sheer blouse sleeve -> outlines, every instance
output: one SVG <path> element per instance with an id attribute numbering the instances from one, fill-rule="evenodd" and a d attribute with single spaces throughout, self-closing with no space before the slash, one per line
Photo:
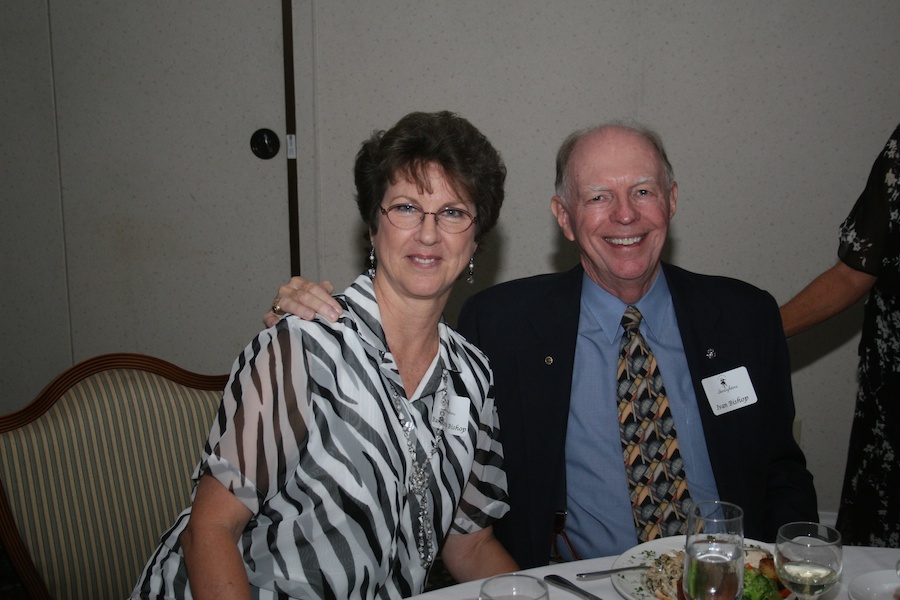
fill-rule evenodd
<path id="1" fill-rule="evenodd" d="M 452 531 L 458 533 L 470 533 L 484 528 L 501 518 L 509 510 L 506 473 L 503 469 L 503 453 L 502 446 L 498 439 L 499 431 L 499 420 L 493 396 L 493 379 L 491 375 L 491 384 L 480 414 L 480 422 L 477 434 L 474 459 L 469 479 L 462 493 L 462 499 L 453 522 Z"/>
<path id="2" fill-rule="evenodd" d="M 246 347 L 236 360 L 199 464 L 194 474 L 195 480 L 207 473 L 216 478 L 256 515 L 262 505 L 280 491 L 297 466 L 308 436 L 307 426 L 309 411 L 306 389 L 307 374 L 301 337 L 291 332 L 287 319 L 283 319 L 275 328 L 264 330 Z"/>

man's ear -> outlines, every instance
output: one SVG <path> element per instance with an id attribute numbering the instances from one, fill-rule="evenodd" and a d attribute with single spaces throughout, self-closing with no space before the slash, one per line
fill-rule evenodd
<path id="1" fill-rule="evenodd" d="M 571 226 L 570 215 L 564 199 L 557 195 L 555 195 L 551 200 L 551 209 L 565 237 L 571 241 L 575 241 L 574 233 Z"/>
<path id="2" fill-rule="evenodd" d="M 678 193 L 677 183 L 673 183 L 669 196 L 669 218 L 674 217 L 676 211 L 677 197 Z"/>

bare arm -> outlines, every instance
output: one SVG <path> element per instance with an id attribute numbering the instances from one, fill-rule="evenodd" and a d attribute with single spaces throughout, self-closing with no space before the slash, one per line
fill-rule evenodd
<path id="1" fill-rule="evenodd" d="M 518 570 L 518 565 L 494 536 L 491 526 L 477 532 L 465 534 L 451 534 L 447 536 L 442 552 L 442 558 L 450 574 L 459 582 L 468 581 L 487 577 L 502 573 L 511 572 Z"/>
<path id="2" fill-rule="evenodd" d="M 193 597 L 198 600 L 250 600 L 249 584 L 242 558 L 237 545 L 238 539 L 252 516 L 251 511 L 244 505 L 216 479 L 209 475 L 205 475 L 200 478 L 189 522 L 180 539 L 182 544 Z"/>
<path id="3" fill-rule="evenodd" d="M 293 314 L 307 320 L 311 320 L 318 314 L 333 322 L 337 321 L 342 311 L 340 304 L 332 297 L 333 286 L 328 280 L 317 284 L 302 277 L 292 277 L 286 284 L 280 286 L 273 305 L 273 310 L 276 305 L 280 308 L 280 315 L 271 310 L 264 315 L 263 320 L 267 327 L 271 327 L 276 324 L 284 313 Z"/>
<path id="4" fill-rule="evenodd" d="M 793 298 L 780 308 L 786 337 L 791 337 L 816 325 L 851 306 L 872 288 L 878 277 L 851 268 L 839 260 L 834 266 L 822 273 Z"/>

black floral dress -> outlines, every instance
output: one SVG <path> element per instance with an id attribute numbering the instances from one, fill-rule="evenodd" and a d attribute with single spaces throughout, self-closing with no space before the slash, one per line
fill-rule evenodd
<path id="1" fill-rule="evenodd" d="M 846 544 L 900 547 L 900 180 L 900 124 L 874 163 L 865 189 L 841 227 L 839 258 L 854 269 L 878 276 L 867 300 L 859 349 L 860 360 L 858 370 L 859 385 L 837 526 Z"/>

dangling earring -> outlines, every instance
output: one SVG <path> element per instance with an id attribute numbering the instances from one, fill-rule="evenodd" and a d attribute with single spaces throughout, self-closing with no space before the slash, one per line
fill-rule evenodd
<path id="1" fill-rule="evenodd" d="M 474 257 L 471 257 L 468 266 L 468 275 L 466 280 L 468 284 L 473 284 L 475 279 L 474 278 Z"/>
<path id="2" fill-rule="evenodd" d="M 370 249 L 369 260 L 369 267 L 367 273 L 370 278 L 374 279 L 376 274 L 375 257 L 374 246 Z"/>

